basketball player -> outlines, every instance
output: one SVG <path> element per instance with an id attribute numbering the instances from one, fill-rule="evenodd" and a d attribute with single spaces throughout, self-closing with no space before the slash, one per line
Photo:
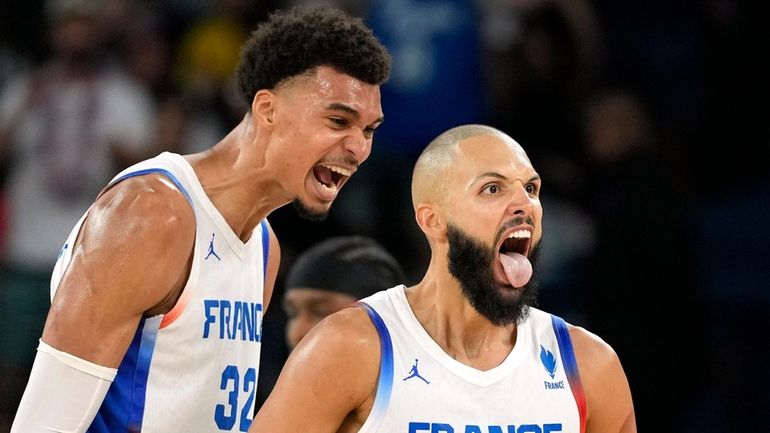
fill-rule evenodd
<path id="1" fill-rule="evenodd" d="M 326 239 L 314 245 L 299 255 L 287 275 L 282 305 L 287 317 L 286 340 L 289 348 L 293 349 L 312 327 L 325 317 L 350 305 L 356 301 L 371 295 L 378 291 L 391 287 L 404 281 L 404 272 L 401 266 L 385 248 L 372 238 L 361 236 L 341 236 Z"/>
<path id="2" fill-rule="evenodd" d="M 482 125 L 466 125 L 451 129 L 433 140 L 418 159 L 413 173 L 412 194 L 417 223 L 426 236 L 433 254 L 423 280 L 413 287 L 397 286 L 366 298 L 357 306 L 333 314 L 316 326 L 291 354 L 272 393 L 256 417 L 250 432 L 396 432 L 535 433 L 558 432 L 623 433 L 636 431 L 632 400 L 624 371 L 613 349 L 595 335 L 529 305 L 535 300 L 533 268 L 543 231 L 540 192 L 541 181 L 521 146 L 501 131 Z"/>
<path id="3" fill-rule="evenodd" d="M 244 47 L 237 73 L 240 90 L 250 107 L 243 119 L 225 138 L 204 153 L 181 156 L 168 152 L 127 169 L 113 179 L 74 228 L 62 248 L 52 279 L 52 302 L 29 381 L 12 428 L 12 432 L 201 432 L 246 431 L 251 423 L 260 352 L 262 316 L 270 298 L 280 256 L 277 240 L 265 218 L 274 210 L 292 201 L 304 216 L 322 219 L 343 185 L 370 153 L 374 131 L 383 120 L 379 86 L 389 75 L 390 55 L 363 22 L 331 9 L 294 9 L 274 14 L 254 32 Z"/>

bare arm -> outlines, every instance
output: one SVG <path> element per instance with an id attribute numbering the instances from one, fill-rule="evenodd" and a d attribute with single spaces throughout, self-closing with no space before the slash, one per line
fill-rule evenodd
<path id="1" fill-rule="evenodd" d="M 72 259 L 61 280 L 53 300 L 41 339 L 54 348 L 102 366 L 118 367 L 135 333 L 139 321 L 146 312 L 163 313 L 172 307 L 187 278 L 188 266 L 195 235 L 194 215 L 187 201 L 170 182 L 161 176 L 153 175 L 125 180 L 103 194 L 92 207 L 73 248 Z"/>
<path id="2" fill-rule="evenodd" d="M 572 339 L 581 380 L 586 398 L 587 414 L 586 433 L 633 433 L 637 432 L 632 398 L 629 385 L 618 356 L 611 347 L 597 336 L 582 328 L 570 326 L 570 335 Z"/>
<path id="3" fill-rule="evenodd" d="M 292 433 L 301 431 L 305 433 L 329 433 L 341 431 L 358 431 L 368 413 L 372 403 L 379 371 L 379 338 L 366 313 L 357 308 L 348 308 L 325 318 L 308 333 L 291 353 L 271 394 L 256 416 L 249 432 Z"/>

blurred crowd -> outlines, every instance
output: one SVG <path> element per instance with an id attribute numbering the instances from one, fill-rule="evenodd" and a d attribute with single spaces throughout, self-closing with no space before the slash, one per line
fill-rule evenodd
<path id="1" fill-rule="evenodd" d="M 401 262 L 412 285 L 427 265 L 428 248 L 413 219 L 409 189 L 411 168 L 422 147 L 440 132 L 462 123 L 484 123 L 500 128 L 523 145 L 543 179 L 544 233 L 540 274 L 540 306 L 598 334 L 615 348 L 629 377 L 640 431 L 674 432 L 763 431 L 770 408 L 770 350 L 766 341 L 770 300 L 770 158 L 766 157 L 770 124 L 766 32 L 760 20 L 768 16 L 768 5 L 744 0 L 648 1 L 570 0 L 341 0 L 330 2 L 364 19 L 393 53 L 393 74 L 381 91 L 386 121 L 377 132 L 372 156 L 346 186 L 325 223 L 303 222 L 288 208 L 275 211 L 270 220 L 282 244 L 283 258 L 274 299 L 281 298 L 283 273 L 303 249 L 332 235 L 361 234 L 376 238 Z M 163 151 L 193 153 L 212 146 L 243 117 L 246 107 L 236 96 L 232 75 L 242 44 L 252 29 L 272 11 L 313 0 L 6 0 L 0 11 L 0 431 L 7 428 L 20 399 L 48 307 L 50 271 L 69 230 L 102 187 L 120 168 Z M 270 391 L 286 355 L 283 314 L 277 300 L 266 314 L 260 398 Z"/>

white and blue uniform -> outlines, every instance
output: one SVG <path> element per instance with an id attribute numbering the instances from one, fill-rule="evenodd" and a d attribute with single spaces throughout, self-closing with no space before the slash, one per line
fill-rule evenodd
<path id="1" fill-rule="evenodd" d="M 585 403 L 570 338 L 564 320 L 532 307 L 526 320 L 517 327 L 517 338 L 513 349 L 501 364 L 487 371 L 480 371 L 453 359 L 430 337 L 414 315 L 408 303 L 403 286 L 397 286 L 364 299 L 358 304 L 368 313 L 380 336 L 381 350 L 380 374 L 373 408 L 359 432 L 364 433 L 538 433 L 560 432 L 583 433 L 585 423 Z"/>
<path id="2" fill-rule="evenodd" d="M 142 319 L 132 342 L 120 366 L 116 377 L 88 432 L 145 432 L 149 433 L 247 431 L 252 419 L 260 359 L 264 285 L 269 243 L 267 223 L 262 220 L 246 243 L 242 242 L 206 195 L 192 168 L 181 155 L 165 152 L 158 156 L 135 165 L 121 172 L 110 182 L 110 186 L 130 177 L 159 173 L 170 179 L 186 197 L 194 211 L 196 230 L 193 258 L 188 280 L 178 301 L 168 313 Z M 52 297 L 71 258 L 72 246 L 88 213 L 87 211 L 72 231 L 63 248 L 54 270 L 51 285 Z"/>

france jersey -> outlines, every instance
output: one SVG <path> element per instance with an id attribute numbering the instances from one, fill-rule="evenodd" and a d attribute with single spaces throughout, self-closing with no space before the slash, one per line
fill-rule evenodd
<path id="1" fill-rule="evenodd" d="M 206 195 L 192 168 L 181 155 L 165 152 L 158 156 L 130 167 L 116 176 L 109 185 L 131 177 L 159 173 L 171 180 L 188 200 L 195 214 L 196 233 L 192 263 L 189 278 L 176 305 L 166 314 L 142 319 L 132 342 L 120 366 L 116 377 L 88 432 L 159 432 L 246 432 L 252 421 L 260 358 L 265 270 L 267 263 L 269 240 L 266 220 L 257 226 L 247 243 L 242 242 Z M 71 258 L 71 248 L 86 217 L 87 211 L 74 228 L 64 246 L 53 272 L 51 285 L 52 297 Z"/>
<path id="2" fill-rule="evenodd" d="M 532 307 L 526 320 L 518 326 L 517 340 L 511 352 L 500 365 L 487 371 L 480 371 L 453 359 L 429 336 L 412 312 L 402 285 L 364 298 L 359 304 L 368 314 L 379 334 L 381 347 L 380 373 L 373 408 L 359 432 L 368 433 L 541 433 L 558 432 L 583 433 L 585 428 L 585 402 L 570 338 L 564 320 Z"/>

